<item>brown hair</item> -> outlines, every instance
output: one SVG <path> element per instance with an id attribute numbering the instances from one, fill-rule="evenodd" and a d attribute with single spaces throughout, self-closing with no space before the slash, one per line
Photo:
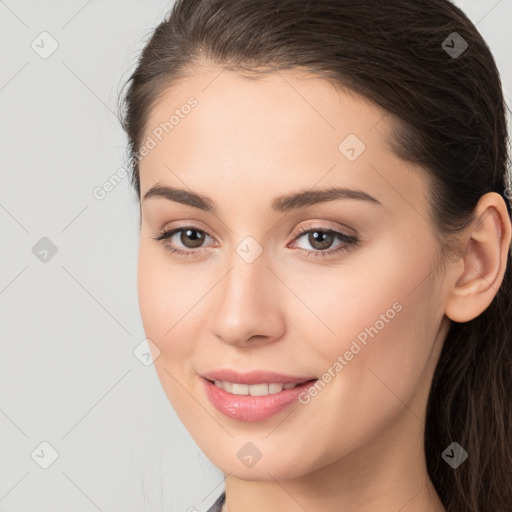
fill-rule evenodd
<path id="1" fill-rule="evenodd" d="M 477 29 L 461 10 L 445 0 L 177 0 L 165 20 L 157 26 L 141 54 L 136 68 L 126 83 L 128 89 L 120 104 L 120 121 L 128 137 L 132 184 L 140 200 L 139 155 L 149 115 L 158 98 L 180 79 L 212 63 L 252 78 L 260 73 L 301 68 L 363 96 L 385 109 L 394 123 L 389 145 L 401 159 L 420 164 L 430 177 L 429 201 L 443 256 L 451 251 L 452 236 L 473 220 L 475 206 L 482 195 L 493 190 L 507 200 L 508 141 L 504 99 L 499 74 L 493 56 Z M 509 251 L 504 279 L 492 303 L 480 316 L 466 323 L 452 322 L 433 379 L 427 407 L 425 446 L 428 472 L 448 512 L 504 512 L 512 509 L 512 378 L 512 265 Z M 441 453 L 455 440 L 469 453 L 468 459 L 455 469 L 442 460 Z"/>

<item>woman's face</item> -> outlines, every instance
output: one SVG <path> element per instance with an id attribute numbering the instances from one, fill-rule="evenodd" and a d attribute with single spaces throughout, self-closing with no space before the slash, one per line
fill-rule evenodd
<path id="1" fill-rule="evenodd" d="M 319 78 L 306 78 L 297 71 L 268 75 L 263 79 L 249 80 L 219 68 L 190 76 L 169 90 L 151 111 L 145 134 L 148 150 L 140 162 L 141 224 L 138 270 L 139 303 L 146 336 L 151 340 L 159 379 L 176 413 L 204 453 L 221 470 L 244 479 L 296 478 L 373 447 L 372 457 L 400 441 L 422 449 L 422 420 L 433 373 L 448 325 L 444 313 L 445 293 L 427 201 L 427 182 L 424 170 L 398 159 L 385 143 L 391 128 L 390 119 L 378 107 Z M 317 380 L 315 389 L 304 387 L 299 398 L 275 410 L 261 407 L 270 398 L 237 396 L 217 389 L 218 403 L 210 400 L 204 375 L 225 368 L 242 374 L 258 370 Z M 155 185 L 183 190 L 181 195 L 145 195 Z M 334 187 L 356 192 L 321 196 L 321 192 Z M 164 231 L 183 229 L 166 239 L 154 240 Z M 273 401 L 292 394 L 270 393 Z"/>

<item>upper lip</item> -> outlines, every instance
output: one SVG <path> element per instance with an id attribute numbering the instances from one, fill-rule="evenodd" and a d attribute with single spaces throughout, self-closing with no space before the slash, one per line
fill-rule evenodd
<path id="1" fill-rule="evenodd" d="M 243 374 L 231 369 L 219 369 L 203 373 L 200 375 L 206 379 L 212 381 L 216 380 L 242 384 L 276 383 L 300 383 L 318 379 L 314 376 L 299 376 L 287 375 L 275 372 L 260 370 L 254 370 Z"/>

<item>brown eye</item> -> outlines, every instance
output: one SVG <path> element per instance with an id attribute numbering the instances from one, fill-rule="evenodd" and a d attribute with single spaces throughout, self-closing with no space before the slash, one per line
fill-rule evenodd
<path id="1" fill-rule="evenodd" d="M 188 248 L 193 249 L 200 247 L 204 239 L 204 235 L 201 231 L 194 229 L 181 229 L 180 241 L 184 246 Z"/>
<path id="2" fill-rule="evenodd" d="M 308 240 L 309 244 L 310 243 L 312 247 L 318 250 L 324 250 L 330 248 L 335 238 L 333 233 L 331 232 L 317 230 L 309 231 Z"/>
<path id="3" fill-rule="evenodd" d="M 358 237 L 354 235 L 350 235 L 334 230 L 326 228 L 306 226 L 301 229 L 295 239 L 297 241 L 305 241 L 310 248 L 301 247 L 301 244 L 297 244 L 300 251 L 308 257 L 324 257 L 333 256 L 336 254 L 340 254 L 358 245 L 359 241 Z M 333 244 L 338 241 L 338 246 Z"/>
<path id="4" fill-rule="evenodd" d="M 165 249 L 169 250 L 169 251 L 186 257 L 196 255 L 202 250 L 202 245 L 206 238 L 212 238 L 209 234 L 204 231 L 191 226 L 187 226 L 179 228 L 173 229 L 162 232 L 158 237 L 154 237 L 153 239 L 163 244 Z"/>

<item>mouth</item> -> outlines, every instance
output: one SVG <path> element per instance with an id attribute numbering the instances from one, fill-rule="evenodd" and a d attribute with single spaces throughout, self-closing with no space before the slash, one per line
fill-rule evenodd
<path id="1" fill-rule="evenodd" d="M 307 392 L 310 387 L 315 385 L 317 378 L 295 382 L 269 383 L 260 382 L 253 384 L 235 383 L 228 381 L 213 380 L 201 377 L 204 387 L 204 391 L 213 406 L 221 413 L 229 418 L 245 422 L 257 422 L 266 420 L 301 400 L 300 396 Z"/>
<path id="2" fill-rule="evenodd" d="M 206 380 L 217 387 L 233 395 L 256 396 L 265 396 L 279 393 L 284 390 L 288 390 L 314 382 L 319 379 L 310 379 L 299 382 L 277 383 L 269 382 L 265 382 L 253 384 L 245 384 L 226 381 L 207 379 L 203 377 Z"/>

